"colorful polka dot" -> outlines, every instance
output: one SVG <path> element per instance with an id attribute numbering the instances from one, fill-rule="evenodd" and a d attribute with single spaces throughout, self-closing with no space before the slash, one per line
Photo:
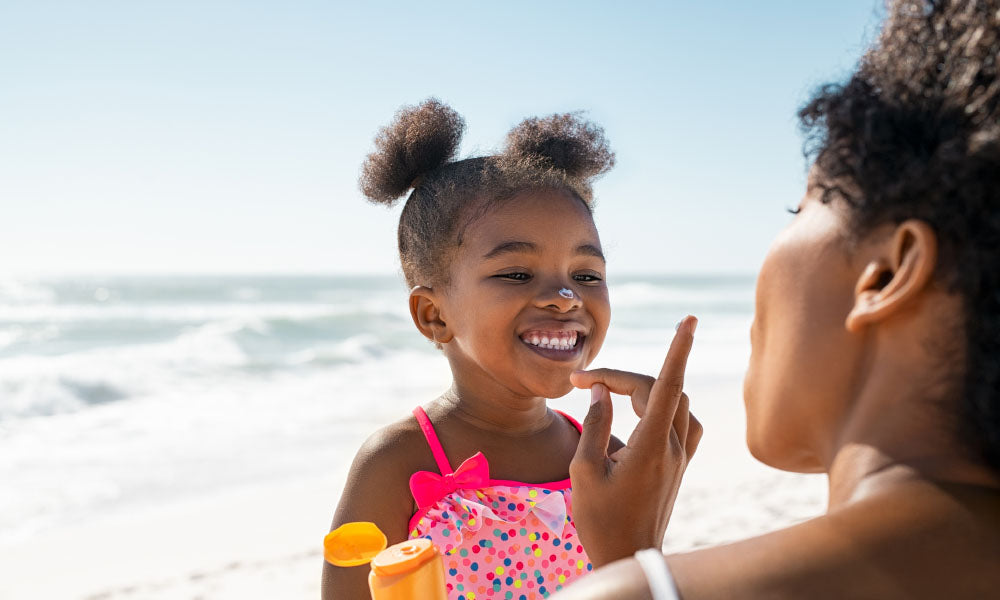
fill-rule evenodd
<path id="1" fill-rule="evenodd" d="M 428 509 L 409 532 L 411 538 L 424 537 L 434 542 L 444 555 L 449 600 L 470 600 L 490 598 L 529 600 L 546 598 L 593 568 L 578 540 L 570 515 L 563 521 L 562 531 L 556 532 L 544 523 L 535 511 L 535 499 L 549 501 L 548 496 L 555 493 L 565 498 L 567 514 L 571 509 L 570 490 L 549 490 L 542 488 L 496 486 L 477 490 L 459 490 L 450 494 Z"/>

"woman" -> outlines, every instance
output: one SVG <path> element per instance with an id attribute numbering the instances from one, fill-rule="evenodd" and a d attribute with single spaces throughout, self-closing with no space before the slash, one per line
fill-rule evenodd
<path id="1" fill-rule="evenodd" d="M 1000 598 L 1000 77 L 1000 0 L 893 1 L 879 39 L 846 84 L 824 87 L 799 114 L 816 156 L 806 192 L 792 223 L 774 242 L 759 274 L 750 365 L 745 381 L 748 444 L 753 455 L 770 466 L 798 472 L 825 472 L 829 479 L 828 513 L 793 527 L 748 540 L 678 555 L 627 558 L 641 548 L 659 548 L 679 480 L 701 432 L 689 424 L 682 373 L 695 322 L 683 322 L 658 379 L 601 370 L 574 375 L 577 387 L 590 387 L 595 398 L 572 469 L 578 532 L 595 565 L 611 563 L 571 588 L 561 598 L 726 598 Z M 630 394 L 641 421 L 627 446 L 609 458 L 604 450 L 610 431 L 611 407 L 607 389 Z"/>

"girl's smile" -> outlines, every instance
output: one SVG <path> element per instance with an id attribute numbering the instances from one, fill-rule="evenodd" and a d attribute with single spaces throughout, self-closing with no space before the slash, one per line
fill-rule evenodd
<path id="1" fill-rule="evenodd" d="M 559 361 L 567 361 L 577 359 L 585 343 L 587 329 L 581 324 L 574 321 L 550 321 L 543 323 L 538 323 L 533 328 L 518 337 L 533 351 L 549 359 Z"/>

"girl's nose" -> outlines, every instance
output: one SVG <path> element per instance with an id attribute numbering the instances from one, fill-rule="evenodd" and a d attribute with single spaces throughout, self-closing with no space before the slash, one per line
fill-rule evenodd
<path id="1" fill-rule="evenodd" d="M 544 308 L 555 309 L 564 312 L 577 308 L 583 304 L 579 296 L 573 288 L 567 285 L 556 285 L 547 287 L 541 291 L 538 300 L 538 304 Z"/>

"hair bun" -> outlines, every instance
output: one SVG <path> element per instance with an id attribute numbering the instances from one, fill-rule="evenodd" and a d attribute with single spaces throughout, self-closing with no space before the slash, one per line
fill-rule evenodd
<path id="1" fill-rule="evenodd" d="M 507 135 L 504 155 L 511 159 L 537 161 L 564 172 L 572 178 L 587 179 L 608 171 L 614 166 L 615 158 L 606 141 L 603 129 L 597 125 L 581 118 L 579 113 L 554 114 L 544 118 L 532 118 L 524 120 Z"/>
<path id="2" fill-rule="evenodd" d="M 425 175 L 450 161 L 457 151 L 465 125 L 461 116 L 449 107 L 436 99 L 431 98 L 416 106 L 406 106 L 397 111 L 392 123 L 380 131 L 375 139 L 375 151 L 368 155 L 363 165 L 359 183 L 362 192 L 370 201 L 391 206 Z"/>

